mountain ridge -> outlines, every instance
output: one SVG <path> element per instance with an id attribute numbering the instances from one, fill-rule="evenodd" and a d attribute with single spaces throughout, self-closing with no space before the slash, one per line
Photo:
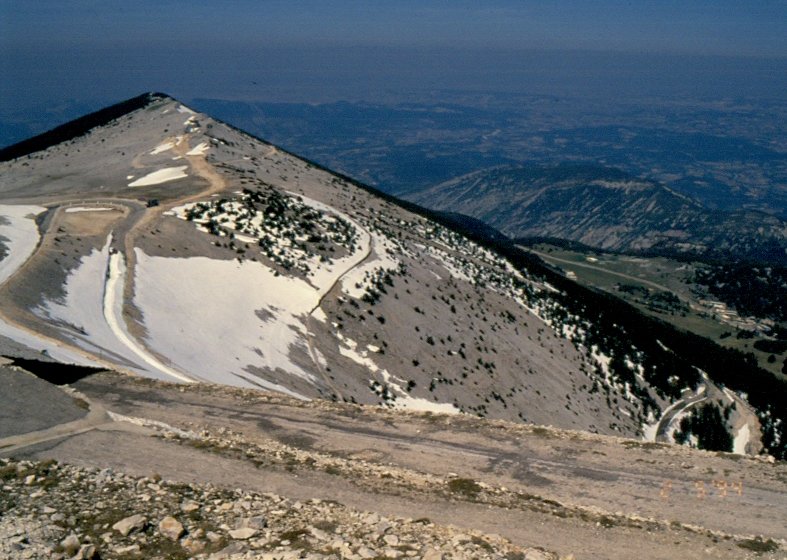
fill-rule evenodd
<path id="1" fill-rule="evenodd" d="M 156 99 L 173 99 L 169 95 L 158 92 L 147 92 L 64 123 L 42 133 L 0 149 L 0 162 L 7 161 L 35 153 L 85 134 L 94 128 L 105 125 L 111 121 L 148 105 Z"/>

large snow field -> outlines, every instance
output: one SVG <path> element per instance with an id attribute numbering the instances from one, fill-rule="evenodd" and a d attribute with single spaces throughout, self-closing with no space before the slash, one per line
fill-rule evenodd
<path id="1" fill-rule="evenodd" d="M 249 366 L 279 370 L 312 383 L 316 381 L 312 375 L 294 362 L 290 354 L 299 348 L 306 351 L 308 334 L 303 322 L 319 300 L 319 292 L 304 281 L 276 274 L 262 263 L 215 260 L 204 257 L 180 258 L 152 257 L 137 249 L 137 269 L 135 303 L 142 312 L 149 347 L 166 358 L 177 368 L 204 380 L 224 384 L 249 387 L 256 385 L 298 397 L 302 396 L 283 386 L 263 379 L 247 371 Z"/>
<path id="2" fill-rule="evenodd" d="M 173 378 L 188 381 L 186 377 L 169 369 L 141 351 L 120 326 L 124 270 L 116 263 L 123 260 L 120 254 L 110 255 L 111 236 L 101 249 L 96 249 L 82 259 L 79 265 L 68 274 L 64 286 L 65 295 L 57 301 L 49 300 L 34 310 L 37 315 L 48 320 L 80 348 L 137 373 L 169 380 Z M 112 259 L 115 266 L 109 266 Z"/>
<path id="3" fill-rule="evenodd" d="M 44 207 L 29 205 L 0 205 L 0 240 L 5 247 L 5 254 L 0 260 L 0 284 L 4 283 L 33 253 L 38 243 L 40 237 L 34 217 L 45 211 Z"/>
<path id="4" fill-rule="evenodd" d="M 134 187 L 149 186 L 163 183 L 187 177 L 189 175 L 184 171 L 189 167 L 185 165 L 183 166 L 179 166 L 157 170 L 147 174 L 129 183 L 128 187 Z"/>
<path id="5" fill-rule="evenodd" d="M 183 381 L 189 382 L 193 380 L 161 362 L 136 342 L 127 331 L 123 317 L 123 303 L 124 283 L 126 272 L 123 256 L 119 253 L 110 254 L 103 301 L 103 313 L 107 324 L 118 342 L 122 345 L 143 363 L 147 365 L 146 371 L 153 377 L 166 379 L 173 378 Z"/>

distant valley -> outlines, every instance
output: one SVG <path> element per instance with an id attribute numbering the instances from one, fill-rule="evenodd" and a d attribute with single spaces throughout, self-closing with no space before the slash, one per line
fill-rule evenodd
<path id="1" fill-rule="evenodd" d="M 609 100 L 488 92 L 440 92 L 408 101 L 305 104 L 203 99 L 190 100 L 197 108 L 320 163 L 399 197 L 478 170 L 499 165 L 586 163 L 617 168 L 634 177 L 657 181 L 697 200 L 710 209 L 733 210 L 758 210 L 787 219 L 787 139 L 776 123 L 786 121 L 787 106 L 779 100 L 728 99 L 715 101 L 704 99 L 661 100 L 657 98 Z"/>
<path id="2" fill-rule="evenodd" d="M 559 242 L 542 242 L 531 240 L 522 246 L 533 252 L 562 274 L 583 284 L 614 294 L 645 312 L 689 331 L 715 340 L 720 344 L 748 354 L 763 368 L 783 377 L 787 376 L 787 335 L 784 304 L 787 300 L 783 279 L 784 268 L 746 265 L 717 265 L 691 260 L 677 260 L 664 257 L 640 257 L 572 246 Z"/>
<path id="3" fill-rule="evenodd" d="M 635 179 L 620 170 L 589 165 L 567 164 L 560 165 L 503 166 L 475 172 L 408 196 L 411 200 L 434 209 L 465 214 L 487 223 L 526 247 L 540 247 L 539 255 L 562 270 L 592 286 L 604 289 L 684 328 L 722 341 L 739 349 L 758 357 L 760 365 L 777 373 L 784 369 L 782 351 L 764 351 L 781 348 L 787 338 L 787 290 L 787 223 L 774 216 L 754 211 L 723 212 L 706 209 L 701 203 L 656 182 Z M 695 312 L 712 320 L 696 323 Z M 620 272 L 632 271 L 636 278 Z"/>

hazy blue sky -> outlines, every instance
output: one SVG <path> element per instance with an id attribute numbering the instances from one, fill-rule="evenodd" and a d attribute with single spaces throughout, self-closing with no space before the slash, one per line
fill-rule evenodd
<path id="1" fill-rule="evenodd" d="M 66 100 L 118 100 L 153 88 L 188 98 L 199 96 L 320 100 L 426 88 L 518 89 L 541 93 L 610 94 L 616 92 L 670 94 L 783 95 L 787 65 L 787 1 L 723 0 L 556 0 L 552 1 L 322 0 L 154 0 L 0 0 L 0 108 Z"/>
<path id="2" fill-rule="evenodd" d="M 787 5 L 784 1 L 730 0 L 605 0 L 475 1 L 395 0 L 221 0 L 155 0 L 116 1 L 98 0 L 2 0 L 3 42 L 15 44 L 135 44 L 141 41 L 167 45 L 189 45 L 200 42 L 253 45 L 278 44 L 294 45 L 357 44 L 395 45 L 488 46 L 526 48 L 623 50 L 713 54 L 750 54 L 787 57 Z"/>

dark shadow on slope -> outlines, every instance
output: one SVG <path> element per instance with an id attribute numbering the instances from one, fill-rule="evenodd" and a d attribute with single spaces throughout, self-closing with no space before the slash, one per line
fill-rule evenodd
<path id="1" fill-rule="evenodd" d="M 17 366 L 33 374 L 39 378 L 55 385 L 62 385 L 71 384 L 99 372 L 104 371 L 104 369 L 70 364 L 63 364 L 58 362 L 19 358 L 11 358 L 13 365 Z"/>

